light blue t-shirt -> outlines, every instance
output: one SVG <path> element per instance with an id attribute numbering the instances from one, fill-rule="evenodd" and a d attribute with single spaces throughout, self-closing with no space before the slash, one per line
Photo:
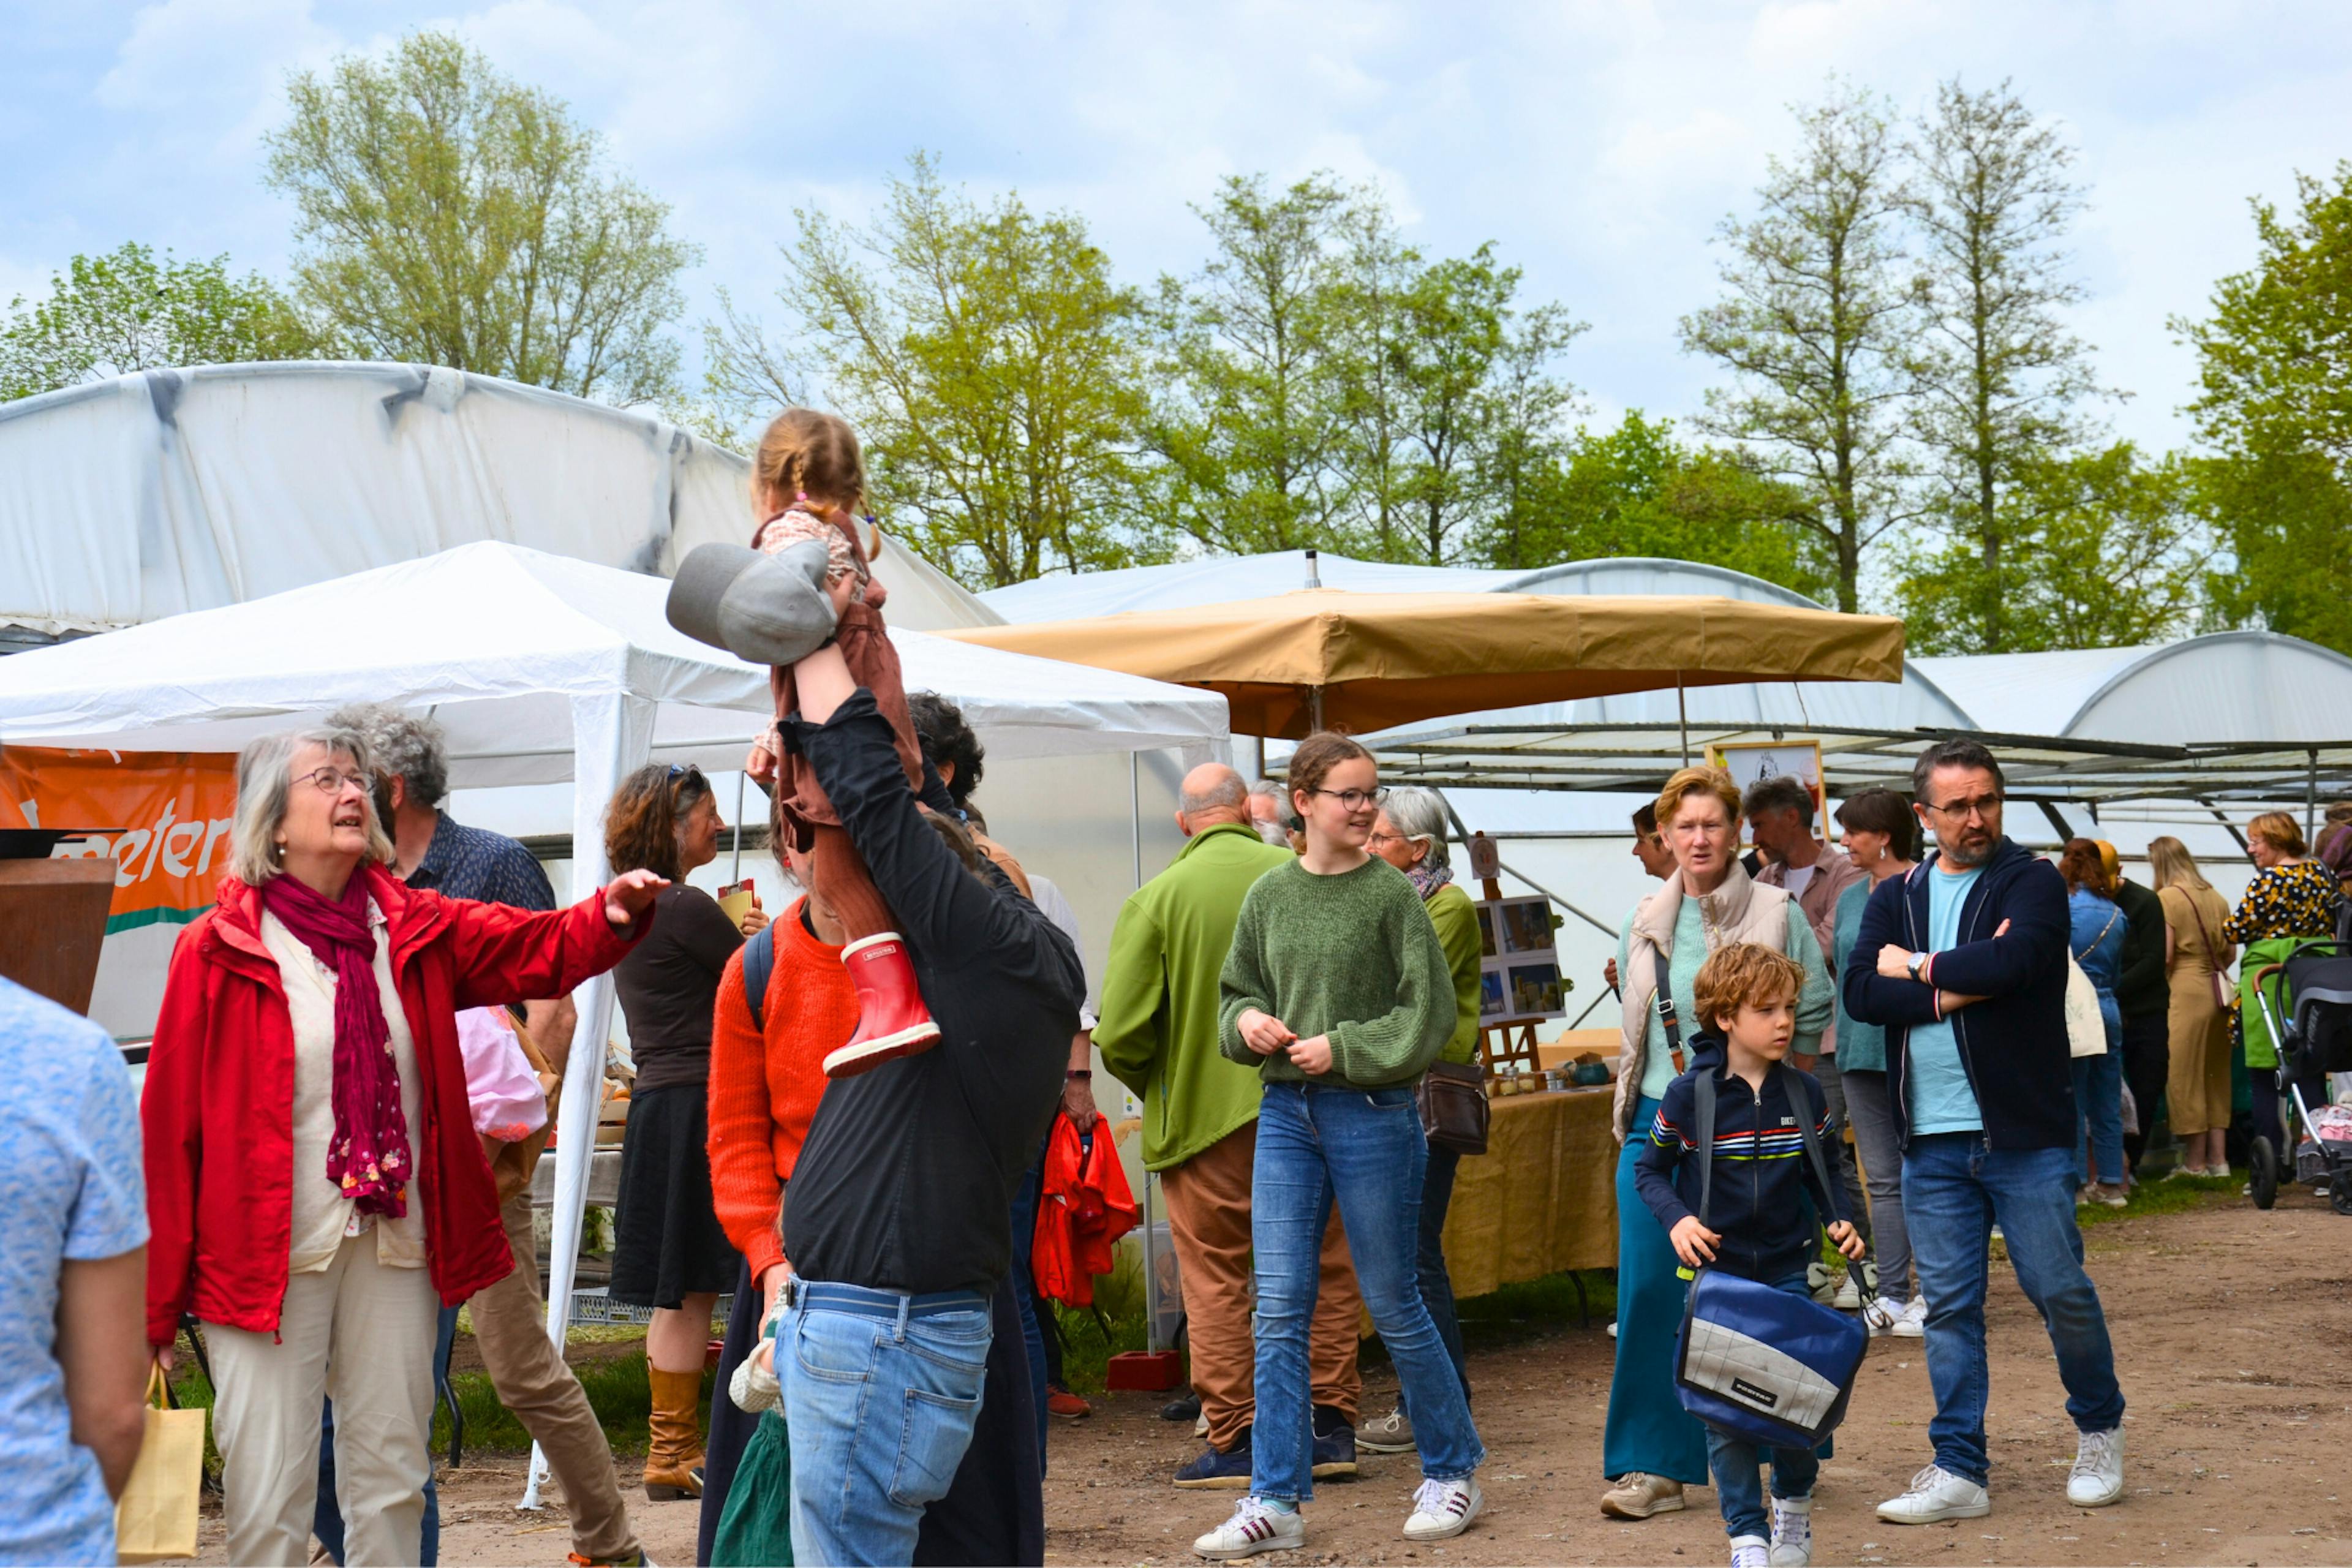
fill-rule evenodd
<path id="1" fill-rule="evenodd" d="M 1788 936 L 1782 951 L 1801 963 L 1806 978 L 1800 993 L 1792 1054 L 1815 1055 L 1821 1036 L 1834 1013 L 1833 989 L 1811 925 L 1793 897 L 1788 900 Z M 1680 904 L 1666 980 L 1675 999 L 1679 1027 L 1686 1042 L 1705 1026 L 1696 1018 L 1694 982 L 1709 952 L 1700 900 L 1685 897 Z M 1638 1091 L 1643 1098 L 1659 1100 L 1676 1074 L 1661 1022 L 1653 1006 L 1648 1012 L 1643 1077 Z M 1631 933 L 1639 906 L 1623 921 L 1617 958 L 1621 977 L 1629 967 Z"/>
<path id="2" fill-rule="evenodd" d="M 54 1353 L 62 1261 L 115 1258 L 146 1244 L 149 1236 L 142 1176 L 139 1111 L 122 1056 L 104 1029 L 0 977 L 0 1563 L 112 1563 L 115 1560 L 114 1512 L 95 1455 L 72 1442 L 62 1374 Z"/>
<path id="3" fill-rule="evenodd" d="M 1980 1131 L 1983 1125 L 1980 1109 L 1962 1065 L 1950 1021 L 1912 1025 L 1907 1035 L 1906 1090 L 1910 1130 L 1912 1135 Z M 1939 862 L 1927 872 L 1929 892 L 1928 952 L 1939 952 L 1958 945 L 1958 927 L 1962 909 L 1983 869 L 1979 866 L 1956 874 L 1944 872 Z"/>

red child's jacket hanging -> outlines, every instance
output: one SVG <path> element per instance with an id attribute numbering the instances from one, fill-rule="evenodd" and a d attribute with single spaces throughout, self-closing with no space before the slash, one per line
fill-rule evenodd
<path id="1" fill-rule="evenodd" d="M 1092 1305 L 1095 1276 L 1111 1272 L 1114 1243 L 1137 1223 L 1138 1210 L 1112 1142 L 1101 1123 L 1091 1140 L 1083 1140 L 1068 1116 L 1057 1113 L 1049 1135 L 1031 1264 L 1034 1287 L 1040 1296 L 1075 1308 Z"/>

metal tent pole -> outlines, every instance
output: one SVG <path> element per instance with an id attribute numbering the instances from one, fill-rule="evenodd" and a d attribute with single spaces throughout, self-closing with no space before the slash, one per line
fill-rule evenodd
<path id="1" fill-rule="evenodd" d="M 1687 725 L 1686 693 L 1682 679 L 1682 672 L 1678 670 L 1676 684 L 1679 735 L 1683 767 L 1687 767 L 1692 763 Z"/>
<path id="2" fill-rule="evenodd" d="M 743 813 L 748 778 L 748 772 L 739 772 L 739 785 L 734 821 L 734 842 L 730 880 L 737 884 L 740 883 L 740 866 L 743 831 Z"/>
<path id="3" fill-rule="evenodd" d="M 2306 846 L 2316 849 L 2316 805 L 2319 752 L 2315 747 L 2307 750 L 2308 768 L 2306 782 L 2306 816 L 2305 839 Z"/>

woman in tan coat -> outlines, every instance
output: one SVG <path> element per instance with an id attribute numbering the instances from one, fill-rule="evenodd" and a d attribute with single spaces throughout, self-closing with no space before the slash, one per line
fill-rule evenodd
<path id="1" fill-rule="evenodd" d="M 2221 935 L 2231 915 L 2226 901 L 2210 887 L 2183 843 L 2175 837 L 2158 837 L 2148 847 L 2152 873 L 2166 919 L 2166 966 L 2169 983 L 2169 1068 L 2166 1096 L 2170 1127 L 2183 1146 L 2176 1175 L 2227 1175 L 2223 1141 L 2231 1115 L 2228 1016 L 2220 999 L 2228 982 L 2217 979 L 2235 954 L 2235 946 Z"/>

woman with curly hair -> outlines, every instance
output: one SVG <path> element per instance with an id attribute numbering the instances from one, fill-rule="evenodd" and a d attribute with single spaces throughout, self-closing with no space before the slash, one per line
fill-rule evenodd
<path id="1" fill-rule="evenodd" d="M 700 1496 L 703 1451 L 698 1422 L 699 1389 L 717 1298 L 735 1283 L 740 1261 L 715 1214 L 706 1145 L 711 1036 L 719 978 L 742 942 L 768 922 L 756 901 L 739 927 L 709 894 L 686 883 L 686 875 L 715 860 L 720 820 L 709 783 L 696 767 L 654 763 L 626 778 L 606 809 L 606 854 L 615 871 L 644 868 L 667 879 L 656 929 L 614 972 L 637 1069 L 624 1145 L 610 1299 L 654 1310 L 646 1339 L 653 1412 L 644 1486 L 651 1501 Z"/>
<path id="2" fill-rule="evenodd" d="M 2325 865 L 2306 858 L 2306 843 L 2294 817 L 2282 811 L 2256 816 L 2246 830 L 2249 858 L 2258 869 L 2241 902 L 2220 933 L 2225 941 L 2245 944 L 2240 968 L 2240 1004 L 2234 1023 L 2242 1044 L 2252 1092 L 2255 1133 L 2276 1142 L 2281 1137 L 2283 1101 L 2275 1082 L 2277 1048 L 2252 997 L 2253 978 L 2264 965 L 2282 962 L 2296 942 L 2332 936 L 2344 896 L 2336 878 Z M 2305 1088 L 2306 1101 L 2316 1103 L 2320 1099 L 2316 1076 Z"/>

